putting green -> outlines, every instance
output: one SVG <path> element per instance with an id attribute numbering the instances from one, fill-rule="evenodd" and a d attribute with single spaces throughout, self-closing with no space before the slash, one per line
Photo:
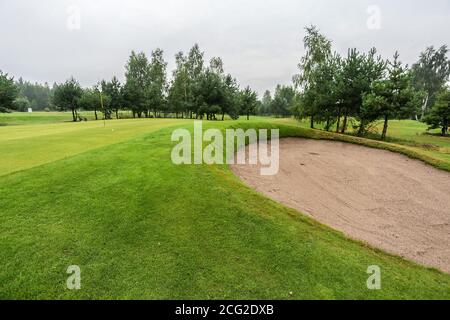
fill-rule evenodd
<path id="1" fill-rule="evenodd" d="M 11 173 L 58 160 L 107 145 L 120 142 L 170 126 L 185 124 L 193 120 L 165 119 L 131 119 L 123 120 L 97 121 L 70 123 L 57 123 L 41 125 L 6 126 L 0 128 L 0 152 L 1 156 L 0 167 L 0 175 Z"/>

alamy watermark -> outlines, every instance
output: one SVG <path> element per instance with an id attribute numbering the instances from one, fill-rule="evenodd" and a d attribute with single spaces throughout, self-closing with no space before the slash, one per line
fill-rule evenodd
<path id="1" fill-rule="evenodd" d="M 225 129 L 225 135 L 218 129 L 208 129 L 203 132 L 202 121 L 194 121 L 194 135 L 193 139 L 189 130 L 185 129 L 177 129 L 173 132 L 171 137 L 172 141 L 179 142 L 172 150 L 171 157 L 173 163 L 178 165 L 185 164 L 251 164 L 255 165 L 260 164 L 260 171 L 261 175 L 277 175 L 279 168 L 279 129 L 270 129 L 270 140 L 269 142 L 268 129 L 259 129 L 258 133 L 255 129 Z M 239 150 L 244 151 L 247 140 L 249 143 L 248 148 L 248 152 L 239 152 L 235 156 L 235 151 Z M 203 146 L 204 142 L 210 142 L 206 147 Z"/>
<path id="2" fill-rule="evenodd" d="M 66 26 L 68 30 L 72 31 L 81 29 L 81 11 L 80 7 L 75 5 L 72 5 L 68 7 L 66 11 L 67 15 Z"/>
<path id="3" fill-rule="evenodd" d="M 370 275 L 367 280 L 366 284 L 368 289 L 371 290 L 380 290 L 381 288 L 381 268 L 377 265 L 372 265 L 367 268 L 367 273 Z"/>
<path id="4" fill-rule="evenodd" d="M 69 276 L 66 281 L 66 283 L 67 289 L 72 290 L 80 290 L 81 288 L 81 270 L 79 266 L 77 265 L 72 265 L 68 267 L 66 271 Z"/>
<path id="5" fill-rule="evenodd" d="M 381 10 L 379 6 L 377 5 L 371 5 L 367 7 L 366 12 L 369 15 L 367 20 L 366 25 L 369 30 L 379 30 L 381 29 L 382 17 Z"/>

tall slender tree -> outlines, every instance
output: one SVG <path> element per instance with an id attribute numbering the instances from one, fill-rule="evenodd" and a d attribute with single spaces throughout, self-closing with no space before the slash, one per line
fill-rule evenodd
<path id="1" fill-rule="evenodd" d="M 306 34 L 303 40 L 306 52 L 298 65 L 300 73 L 293 78 L 296 87 L 302 89 L 307 95 L 311 94 L 306 92 L 309 90 L 313 90 L 316 85 L 318 68 L 330 58 L 331 54 L 331 41 L 324 36 L 314 25 L 312 25 L 305 28 Z M 303 114 L 309 116 L 311 120 L 311 128 L 314 128 L 314 117 L 316 113 L 313 105 L 308 105 L 308 108 L 303 109 Z"/>
<path id="2" fill-rule="evenodd" d="M 124 87 L 124 103 L 128 108 L 132 110 L 133 116 L 143 117 L 141 116 L 146 109 L 146 90 L 148 87 L 148 76 L 149 62 L 144 52 L 136 53 L 133 50 L 126 65 L 126 70 L 125 74 L 126 80 Z"/>
<path id="3" fill-rule="evenodd" d="M 425 91 L 426 95 L 423 102 L 421 117 L 427 112 L 428 108 L 434 104 L 435 96 L 448 81 L 450 76 L 450 60 L 447 56 L 449 50 L 446 45 L 444 45 L 437 49 L 432 46 L 428 47 L 425 51 L 421 53 L 419 59 L 412 67 L 412 81 L 415 88 L 419 90 Z"/>
<path id="4" fill-rule="evenodd" d="M 166 104 L 166 96 L 167 86 L 166 73 L 167 63 L 164 61 L 163 52 L 162 50 L 158 48 L 152 52 L 151 59 L 148 68 L 146 83 L 146 92 L 145 90 L 146 103 L 148 107 L 148 111 L 153 111 L 155 117 L 159 117 L 158 112 L 161 111 L 166 115 L 167 111 Z"/>
<path id="5" fill-rule="evenodd" d="M 193 113 L 197 113 L 198 109 L 200 105 L 198 99 L 195 94 L 195 91 L 198 91 L 198 86 L 200 85 L 200 81 L 203 76 L 205 72 L 204 61 L 204 54 L 199 48 L 198 44 L 194 44 L 194 46 L 189 51 L 186 63 L 187 73 L 188 74 L 186 86 L 186 92 L 189 117 L 192 118 Z"/>
<path id="6" fill-rule="evenodd" d="M 188 83 L 189 81 L 187 69 L 187 59 L 184 54 L 184 53 L 180 51 L 175 55 L 176 68 L 173 72 L 172 78 L 168 92 L 168 102 L 171 111 L 175 113 L 177 118 L 180 114 L 183 118 L 185 113 L 187 114 L 189 108 L 188 99 Z"/>

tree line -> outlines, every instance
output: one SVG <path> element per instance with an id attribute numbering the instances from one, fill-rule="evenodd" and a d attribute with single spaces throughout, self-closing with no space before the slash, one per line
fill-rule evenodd
<path id="1" fill-rule="evenodd" d="M 241 88 L 236 80 L 231 74 L 225 73 L 222 59 L 218 57 L 212 58 L 207 65 L 204 60 L 204 53 L 196 43 L 187 54 L 180 51 L 175 56 L 176 68 L 172 73 L 172 77 L 168 81 L 167 72 L 167 65 L 161 49 L 155 49 L 148 58 L 144 52 L 132 52 L 125 66 L 125 80 L 123 84 L 115 77 L 108 81 L 104 80 L 89 88 L 82 88 L 78 81 L 72 77 L 62 83 L 55 83 L 51 89 L 48 85 L 32 84 L 21 79 L 17 82 L 7 75 L 0 72 L 0 112 L 12 111 L 25 111 L 30 107 L 37 110 L 48 110 L 53 109 L 72 112 L 73 121 L 78 121 L 83 119 L 79 111 L 86 110 L 93 111 L 97 120 L 100 116 L 105 119 L 120 118 L 120 110 L 129 110 L 134 118 L 149 117 L 159 118 L 163 117 L 192 118 L 212 120 L 219 119 L 224 120 L 226 114 L 233 119 L 237 119 L 241 115 L 245 115 L 248 119 L 251 114 L 255 114 L 259 103 L 257 93 L 249 87 Z"/>
<path id="2" fill-rule="evenodd" d="M 125 80 L 123 84 L 115 77 L 108 81 L 103 80 L 90 88 L 82 88 L 73 77 L 62 83 L 55 83 L 51 89 L 47 84 L 30 83 L 22 80 L 17 81 L 0 71 L 0 112 L 11 110 L 26 111 L 28 107 L 47 110 L 54 108 L 72 112 L 73 121 L 83 120 L 78 110 L 93 110 L 96 119 L 120 118 L 120 110 L 129 110 L 133 117 L 167 117 L 224 120 L 225 114 L 234 120 L 244 114 L 248 119 L 251 114 L 309 119 L 311 128 L 320 123 L 326 129 L 346 134 L 350 128 L 360 136 L 370 132 L 379 120 L 383 120 L 382 139 L 386 137 L 390 119 L 416 119 L 428 123 L 431 128 L 440 128 L 444 136 L 448 131 L 450 119 L 448 82 L 450 74 L 450 61 L 447 56 L 448 48 L 444 45 L 439 48 L 429 47 L 421 54 L 418 61 L 410 67 L 402 63 L 398 52 L 390 59 L 383 59 L 374 47 L 367 52 L 361 52 L 356 49 L 349 49 L 345 57 L 332 50 L 332 42 L 314 26 L 307 26 L 304 40 L 305 54 L 298 63 L 299 74 L 293 77 L 293 85 L 278 85 L 273 94 L 267 90 L 261 98 L 249 87 L 241 88 L 233 76 L 225 72 L 222 58 L 213 57 L 207 65 L 204 60 L 204 54 L 196 43 L 187 53 L 180 51 L 175 56 L 176 67 L 169 79 L 162 49 L 155 49 L 148 58 L 144 52 L 132 52 L 125 66 Z"/>
<path id="3" fill-rule="evenodd" d="M 332 42 L 328 39 L 314 26 L 307 26 L 304 44 L 306 52 L 298 64 L 299 74 L 293 77 L 294 87 L 296 92 L 293 98 L 285 99 L 286 104 L 290 100 L 290 110 L 297 119 L 309 119 L 311 128 L 320 123 L 328 131 L 335 127 L 336 132 L 345 133 L 351 126 L 358 135 L 365 135 L 379 120 L 383 120 L 382 139 L 386 138 L 389 119 L 419 119 L 429 124 L 431 129 L 440 127 L 443 135 L 448 131 L 450 113 L 448 80 L 450 75 L 450 61 L 447 57 L 448 48 L 444 45 L 438 49 L 429 46 L 421 55 L 419 61 L 410 68 L 401 62 L 399 53 L 396 51 L 392 59 L 383 59 L 374 47 L 365 53 L 351 48 L 344 58 L 332 50 Z"/>
<path id="4" fill-rule="evenodd" d="M 12 79 L 4 74 L 4 80 L 9 83 L 8 91 L 10 107 L 18 111 L 26 111 L 27 107 L 33 107 L 25 93 L 46 91 L 48 100 L 41 102 L 45 107 L 49 102 L 59 110 L 72 112 L 73 121 L 83 120 L 79 110 L 94 111 L 95 119 L 99 119 L 99 113 L 103 119 L 120 118 L 120 110 L 128 109 L 135 118 L 149 117 L 158 118 L 168 117 L 205 119 L 209 120 L 224 119 L 226 114 L 233 119 L 237 119 L 241 115 L 249 116 L 255 113 L 258 103 L 258 95 L 249 87 L 241 89 L 237 81 L 232 75 L 225 73 L 222 59 L 218 57 L 212 58 L 207 66 L 204 60 L 204 54 L 196 43 L 187 54 L 180 52 L 175 55 L 176 67 L 169 82 L 167 75 L 167 65 L 161 49 L 155 49 L 148 58 L 144 52 L 132 52 L 126 64 L 125 71 L 125 80 L 123 84 L 115 77 L 108 81 L 104 80 L 89 88 L 82 88 L 78 82 L 72 77 L 63 83 L 55 83 L 51 90 L 46 86 L 34 85 L 21 81 L 13 85 Z"/>

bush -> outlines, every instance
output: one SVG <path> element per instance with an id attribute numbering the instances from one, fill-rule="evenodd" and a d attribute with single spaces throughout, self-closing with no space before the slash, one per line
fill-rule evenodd
<path id="1" fill-rule="evenodd" d="M 28 109 L 31 105 L 27 97 L 17 97 L 13 102 L 13 108 L 17 111 L 24 112 L 28 110 Z"/>

